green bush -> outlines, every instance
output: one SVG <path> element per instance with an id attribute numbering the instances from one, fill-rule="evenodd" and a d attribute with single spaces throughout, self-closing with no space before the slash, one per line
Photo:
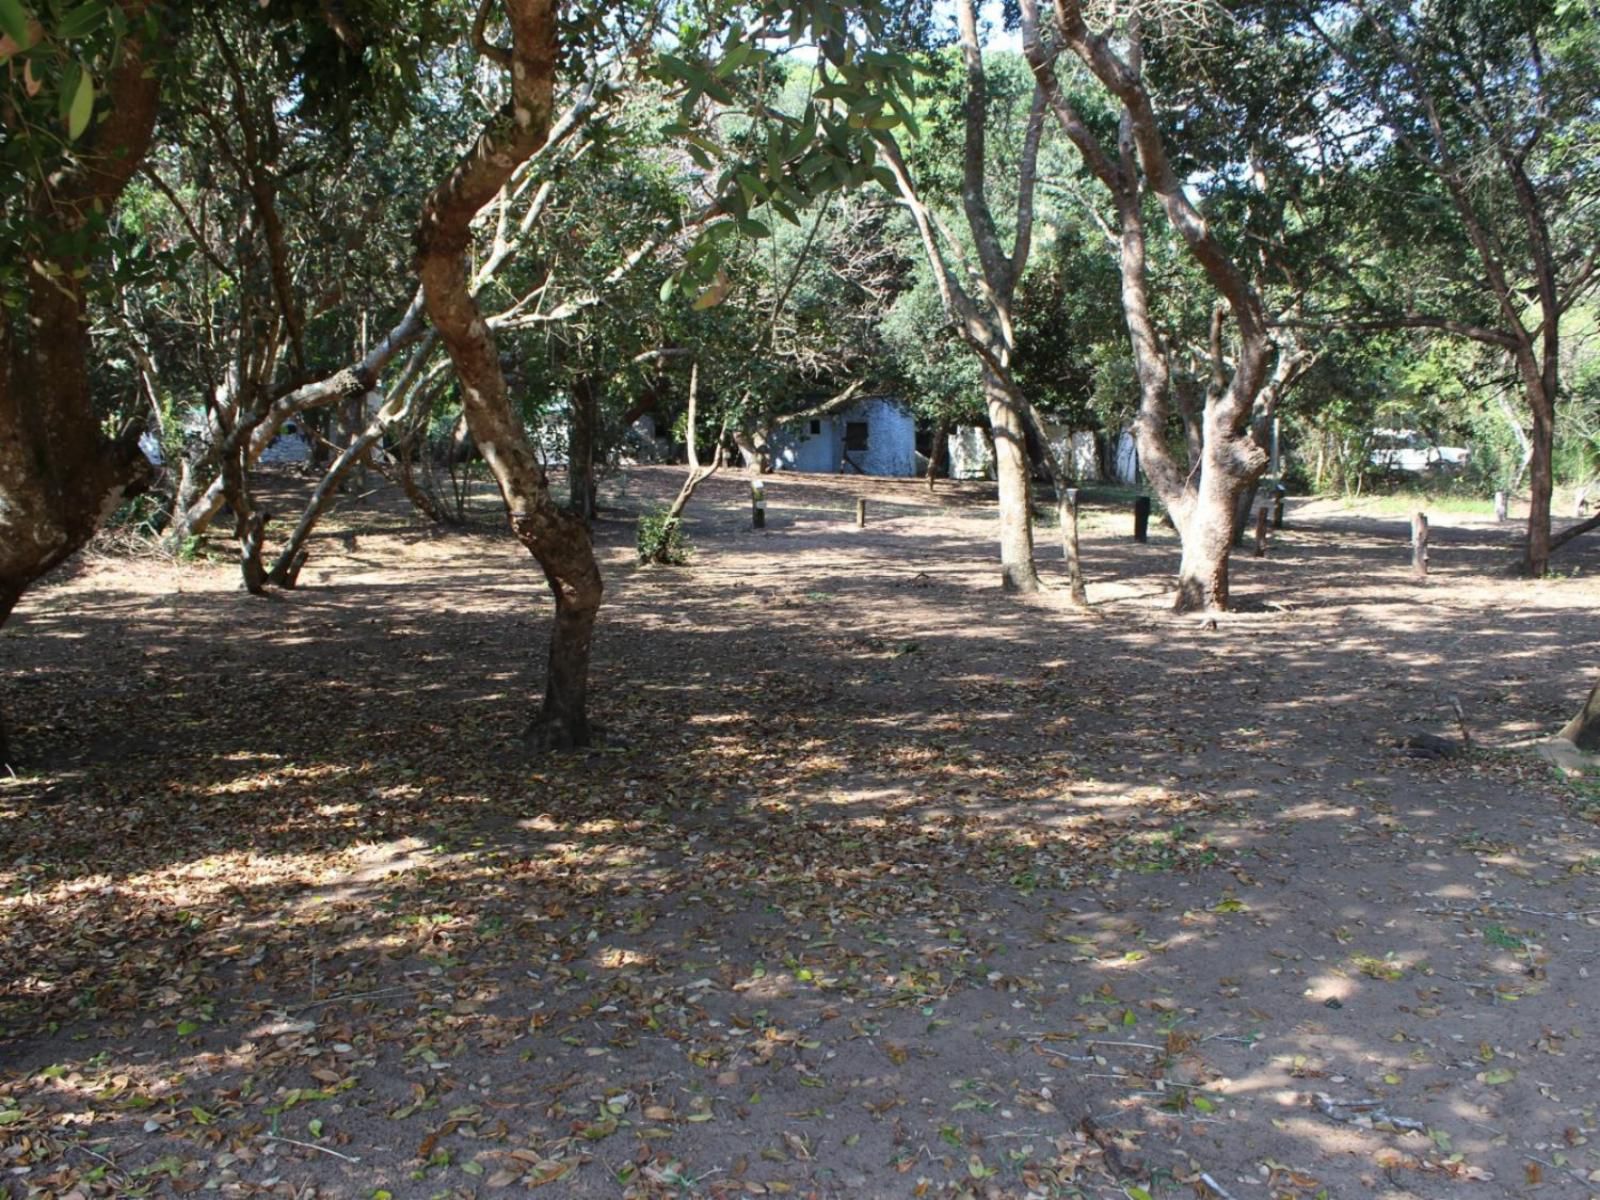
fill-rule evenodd
<path id="1" fill-rule="evenodd" d="M 681 518 L 670 516 L 668 510 L 658 509 L 640 517 L 637 528 L 636 545 L 639 562 L 669 565 L 681 565 L 689 562 L 692 546 L 683 531 Z"/>

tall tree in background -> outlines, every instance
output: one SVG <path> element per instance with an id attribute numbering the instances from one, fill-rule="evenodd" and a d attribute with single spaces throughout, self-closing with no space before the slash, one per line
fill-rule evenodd
<path id="1" fill-rule="evenodd" d="M 1554 546 L 1551 531 L 1554 429 L 1559 389 L 1562 318 L 1600 283 L 1600 180 L 1594 169 L 1600 83 L 1600 30 L 1591 5 L 1553 0 L 1439 0 L 1415 6 L 1356 0 L 1347 6 L 1299 9 L 1305 28 L 1334 51 L 1344 69 L 1327 97 L 1342 119 L 1329 126 L 1336 133 L 1379 126 L 1376 138 L 1345 132 L 1351 152 L 1372 157 L 1369 242 L 1388 246 L 1399 261 L 1387 281 L 1355 268 L 1357 314 L 1391 326 L 1436 329 L 1492 347 L 1510 357 L 1531 418 L 1529 475 L 1530 507 L 1522 568 L 1532 576 L 1544 575 Z"/>
<path id="2" fill-rule="evenodd" d="M 1108 29 L 1091 29 L 1080 0 L 1054 0 L 1055 31 L 1061 45 L 1096 79 L 1113 101 L 1118 123 L 1115 138 L 1092 127 L 1057 76 L 1056 49 L 1045 43 L 1037 0 L 1021 0 L 1024 50 L 1052 112 L 1113 201 L 1124 317 L 1132 343 L 1140 400 L 1134 428 L 1141 464 L 1177 528 L 1183 546 L 1175 610 L 1226 609 L 1229 603 L 1229 555 L 1234 542 L 1240 498 L 1253 488 L 1270 460 L 1256 435 L 1282 393 L 1306 364 L 1302 354 L 1279 355 L 1262 295 L 1189 194 L 1172 154 L 1144 68 L 1144 31 L 1138 9 Z M 1172 348 L 1154 320 L 1144 203 L 1149 194 L 1216 296 L 1209 336 L 1211 380 L 1185 421 L 1190 461 L 1187 468 L 1176 458 L 1168 438 L 1175 390 Z"/>
<path id="3" fill-rule="evenodd" d="M 999 539 L 1003 588 L 1013 592 L 1035 592 L 1041 587 L 1034 558 L 1031 471 L 1027 439 L 1030 409 L 1009 369 L 1016 347 L 1012 307 L 1032 246 L 1039 150 L 1044 116 L 1042 92 L 1033 87 L 1013 179 L 1007 179 L 1015 211 L 1006 214 L 1011 236 L 1007 248 L 991 202 L 990 157 L 991 80 L 980 41 L 975 0 L 957 0 L 957 14 L 964 81 L 961 129 L 960 201 L 977 264 L 975 273 L 966 269 L 961 243 L 940 226 L 892 137 L 883 135 L 886 155 L 899 192 L 913 218 L 948 320 L 979 360 L 982 391 L 993 438 L 999 497 Z"/>

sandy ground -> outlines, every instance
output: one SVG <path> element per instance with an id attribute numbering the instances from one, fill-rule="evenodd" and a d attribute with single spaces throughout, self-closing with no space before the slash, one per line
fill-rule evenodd
<path id="1" fill-rule="evenodd" d="M 1405 524 L 1299 502 L 1265 559 L 1235 559 L 1237 609 L 1211 629 L 1164 612 L 1177 546 L 1167 532 L 1135 545 L 1128 512 L 1089 509 L 1083 542 L 1094 614 L 998 593 L 986 489 L 824 478 L 771 479 L 767 530 L 750 529 L 746 481 L 721 475 L 695 501 L 691 567 L 634 567 L 630 513 L 672 494 L 680 474 L 652 467 L 611 482 L 598 532 L 608 585 L 591 701 L 607 742 L 594 752 L 530 759 L 517 746 L 539 685 L 546 603 L 528 555 L 498 531 L 442 532 L 417 524 L 385 494 L 339 514 L 294 592 L 252 601 L 228 565 L 94 559 L 29 597 L 0 635 L 0 697 L 32 766 L 0 787 L 0 1190 L 29 1195 L 546 1196 L 1421 1197 L 1600 1195 L 1600 829 L 1600 789 L 1509 745 L 1560 726 L 1595 675 L 1600 538 L 1562 553 L 1559 577 L 1531 584 L 1504 576 L 1514 529 L 1437 517 L 1431 578 L 1411 580 Z M 1475 749 L 1440 762 L 1406 757 L 1392 742 L 1414 731 L 1456 736 L 1459 702 Z M 1041 530 L 1040 561 L 1059 582 L 1059 551 Z"/>

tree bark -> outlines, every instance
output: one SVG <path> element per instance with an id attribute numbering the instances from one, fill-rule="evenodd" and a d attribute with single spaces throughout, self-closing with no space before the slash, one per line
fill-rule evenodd
<path id="1" fill-rule="evenodd" d="M 95 241 L 90 219 L 110 209 L 147 153 L 159 109 L 160 65 L 144 34 L 144 3 L 126 0 L 121 6 L 130 30 L 102 87 L 111 103 L 71 157 L 47 181 L 30 181 L 25 220 L 38 223 L 40 251 L 26 273 L 26 317 L 20 330 L 0 308 L 0 625 L 33 582 L 78 551 L 124 499 L 145 489 L 153 468 L 137 446 L 137 429 L 108 439 L 94 406 L 90 374 L 91 341 L 87 311 L 86 279 L 97 263 L 75 246 Z"/>
<path id="2" fill-rule="evenodd" d="M 999 532 L 1002 584 L 1005 591 L 1031 593 L 1039 591 L 1040 583 L 1035 564 L 1031 514 L 1032 494 L 1028 454 L 1022 420 L 1011 404 L 1003 385 L 991 369 L 984 367 L 983 385 L 994 447 L 998 490 Z"/>
<path id="3" fill-rule="evenodd" d="M 986 126 L 989 94 L 974 0 L 958 0 L 956 10 L 965 75 L 962 199 L 964 213 L 978 256 L 982 279 L 980 303 L 948 262 L 934 229 L 935 219 L 918 194 L 897 144 L 889 134 L 879 136 L 885 160 L 915 223 L 945 311 L 970 349 L 983 361 L 983 390 L 994 448 L 998 492 L 1001 580 L 1004 590 L 1030 594 L 1041 587 L 1033 556 L 1030 466 L 1025 433 L 1029 418 L 1023 410 L 1026 402 L 1009 373 L 1015 334 L 1011 313 L 1015 290 L 1030 254 L 1039 149 L 1046 105 L 1042 89 L 1035 88 L 1018 169 L 1015 232 L 1008 255 L 986 195 Z"/>
<path id="4" fill-rule="evenodd" d="M 1020 0 L 1024 52 L 1043 96 L 1088 168 L 1109 189 L 1117 209 L 1122 303 L 1140 386 L 1140 405 L 1133 428 L 1141 463 L 1179 533 L 1183 550 L 1173 610 L 1226 609 L 1229 602 L 1228 568 L 1241 492 L 1254 486 L 1269 458 L 1252 436 L 1251 418 L 1269 384 L 1267 366 L 1275 351 L 1260 296 L 1219 241 L 1187 193 L 1166 149 L 1154 102 L 1143 77 L 1140 42 L 1136 23 L 1113 38 L 1088 26 L 1080 0 L 1053 0 L 1058 28 L 1066 46 L 1099 81 L 1120 109 L 1117 145 L 1104 144 L 1063 92 L 1041 37 L 1038 0 Z M 1142 206 L 1145 189 L 1159 202 L 1162 213 L 1218 297 L 1211 324 L 1211 377 L 1201 409 L 1184 393 L 1184 424 L 1192 455 L 1188 471 L 1180 467 L 1166 444 L 1173 385 L 1169 353 L 1152 319 Z M 1221 343 L 1224 316 L 1230 318 L 1238 339 L 1231 376 L 1224 369 Z"/>
<path id="5" fill-rule="evenodd" d="M 550 132 L 558 51 L 556 0 L 505 0 L 504 9 L 511 32 L 510 65 L 512 99 L 478 136 L 474 145 L 425 203 L 417 239 L 419 272 L 429 315 L 456 368 L 468 425 L 502 493 L 512 530 L 540 564 L 556 604 L 542 702 L 524 737 L 535 749 L 586 746 L 593 737 L 587 711 L 587 687 L 593 632 L 604 589 L 586 523 L 579 517 L 562 511 L 549 492 L 548 480 L 511 405 L 492 332 L 473 298 L 468 263 L 473 218 L 501 191 L 518 167 L 546 143 Z"/>
<path id="6" fill-rule="evenodd" d="M 1557 736 L 1570 741 L 1581 750 L 1600 753 L 1600 683 L 1592 689 L 1582 708 Z"/>
<path id="7" fill-rule="evenodd" d="M 925 477 L 926 485 L 930 493 L 934 491 L 940 465 L 947 452 L 947 441 L 950 430 L 949 422 L 941 420 L 935 428 L 931 445 Z"/>
<path id="8" fill-rule="evenodd" d="M 568 456 L 569 488 L 569 510 L 588 522 L 594 521 L 597 505 L 597 488 L 595 460 L 599 429 L 599 399 L 604 386 L 602 379 L 584 374 L 572 384 Z"/>
<path id="9" fill-rule="evenodd" d="M 1522 569 L 1524 574 L 1537 579 L 1548 573 L 1552 544 L 1551 518 L 1552 514 L 1553 479 L 1554 405 L 1542 386 L 1528 397 L 1532 418 L 1529 467 L 1530 504 Z"/>
<path id="10" fill-rule="evenodd" d="M 422 338 L 426 330 L 423 297 L 419 291 L 395 325 L 362 358 L 320 380 L 297 387 L 274 399 L 259 422 L 247 431 L 246 466 L 255 464 L 287 420 L 308 410 L 372 391 L 386 366 L 403 349 Z M 223 476 L 220 471 L 189 505 L 180 507 L 169 530 L 169 544 L 178 545 L 185 537 L 202 535 L 225 503 Z"/>
<path id="11" fill-rule="evenodd" d="M 675 523 L 679 521 L 699 486 L 718 472 L 723 465 L 725 452 L 723 437 L 726 431 L 726 423 L 718 430 L 711 464 L 703 469 L 698 454 L 697 439 L 698 361 L 692 364 L 688 398 L 686 444 L 689 471 L 665 517 L 667 522 Z M 652 562 L 664 565 L 668 543 L 664 539 L 657 547 Z"/>

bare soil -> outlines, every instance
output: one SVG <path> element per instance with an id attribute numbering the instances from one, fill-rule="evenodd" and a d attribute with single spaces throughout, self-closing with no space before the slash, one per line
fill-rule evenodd
<path id="1" fill-rule="evenodd" d="M 1563 576 L 1531 584 L 1505 576 L 1516 529 L 1441 516 L 1429 580 L 1411 580 L 1407 524 L 1296 502 L 1265 559 L 1235 558 L 1236 611 L 1209 626 L 1165 612 L 1177 553 L 1170 533 L 1133 544 L 1129 512 L 1090 506 L 1083 542 L 1093 613 L 997 591 L 989 490 L 869 479 L 769 478 L 767 530 L 751 530 L 746 480 L 720 475 L 694 501 L 689 568 L 635 567 L 631 515 L 672 495 L 682 474 L 650 467 L 610 482 L 598 533 L 608 584 L 591 701 L 606 742 L 592 752 L 529 758 L 517 742 L 539 685 L 548 600 L 532 560 L 497 528 L 446 532 L 419 524 L 387 493 L 347 507 L 317 540 L 299 591 L 248 599 L 231 565 L 96 557 L 31 595 L 0 634 L 0 697 L 31 767 L 0 785 L 0 1190 L 12 1195 L 571 1196 L 1585 1197 L 1600 1191 L 1600 1040 L 1592 973 L 1600 974 L 1600 788 L 1509 746 L 1559 727 L 1593 682 L 1600 565 L 1596 538 L 1562 552 Z M 1394 742 L 1417 732 L 1458 739 L 1458 702 L 1473 749 L 1441 760 L 1409 757 Z M 1041 529 L 1040 559 L 1058 580 L 1060 550 Z"/>

